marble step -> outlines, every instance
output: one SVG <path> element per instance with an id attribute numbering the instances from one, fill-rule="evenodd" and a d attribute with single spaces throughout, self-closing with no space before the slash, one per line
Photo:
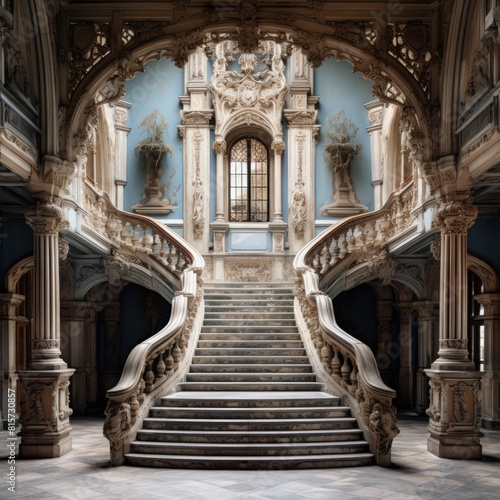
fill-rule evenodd
<path id="1" fill-rule="evenodd" d="M 320 430 L 311 430 L 305 431 L 301 430 L 269 431 L 231 431 L 227 430 L 206 432 L 189 430 L 170 430 L 142 429 L 137 432 L 137 441 L 176 442 L 199 443 L 238 443 L 242 444 L 251 443 L 311 443 L 329 441 L 339 441 L 343 442 L 350 441 L 359 441 L 363 439 L 363 432 L 359 429 L 354 428 L 352 429 Z"/>
<path id="2" fill-rule="evenodd" d="M 285 285 L 271 287 L 260 285 L 252 287 L 248 286 L 244 287 L 231 287 L 215 286 L 207 284 L 203 284 L 203 290 L 205 294 L 217 294 L 215 293 L 224 294 L 281 294 L 293 294 L 294 290 L 293 287 Z"/>
<path id="3" fill-rule="evenodd" d="M 286 299 L 282 298 L 261 299 L 254 297 L 250 299 L 246 298 L 237 298 L 233 297 L 221 299 L 215 299 L 205 296 L 204 299 L 206 311 L 216 310 L 217 308 L 236 309 L 240 309 L 255 310 L 255 307 L 270 310 L 281 310 L 285 308 L 293 310 L 294 306 L 294 301 L 291 297 Z"/>
<path id="4" fill-rule="evenodd" d="M 190 373 L 260 373 L 264 372 L 283 373 L 312 373 L 312 366 L 309 364 L 300 364 L 296 365 L 290 364 L 272 364 L 227 364 L 223 365 L 215 364 L 192 364 L 190 368 Z"/>
<path id="5" fill-rule="evenodd" d="M 264 383 L 269 382 L 276 383 L 280 382 L 284 383 L 291 382 L 317 382 L 316 373 L 276 373 L 272 372 L 258 373 L 188 373 L 186 376 L 186 382 L 191 383 L 208 383 L 212 382 L 216 384 L 223 382 L 231 383 L 232 382 L 257 383 Z"/>
<path id="6" fill-rule="evenodd" d="M 243 325 L 235 325 L 233 321 L 229 324 L 223 325 L 203 325 L 201 329 L 201 333 L 216 333 L 218 332 L 235 333 L 297 333 L 298 329 L 296 325 L 290 326 L 255 325 L 251 324 Z"/>
<path id="7" fill-rule="evenodd" d="M 212 289 L 229 288 L 264 288 L 280 288 L 287 287 L 290 289 L 294 288 L 294 282 L 282 282 L 267 282 L 263 283 L 259 282 L 208 282 L 204 283 L 204 287 Z"/>
<path id="8" fill-rule="evenodd" d="M 299 356 L 301 357 L 306 356 L 305 348 L 301 348 L 229 348 L 231 347 L 224 348 L 195 348 L 195 356 L 245 356 L 249 357 L 256 356 Z"/>
<path id="9" fill-rule="evenodd" d="M 273 419 L 275 418 L 282 419 L 336 418 L 337 417 L 347 417 L 351 415 L 349 407 L 340 406 L 328 407 L 291 407 L 243 408 L 216 408 L 194 407 L 162 407 L 151 407 L 149 415 L 152 418 L 161 418 L 214 419 Z"/>
<path id="10" fill-rule="evenodd" d="M 199 341 L 216 340 L 236 340 L 240 341 L 251 340 L 277 340 L 300 341 L 301 337 L 299 333 L 274 333 L 270 335 L 266 333 L 242 332 L 238 333 L 216 332 L 214 333 L 201 333 L 199 337 Z"/>
<path id="11" fill-rule="evenodd" d="M 197 443 L 175 442 L 142 442 L 136 441 L 131 444 L 130 453 L 173 455 L 194 455 L 219 456 L 284 456 L 336 454 L 365 453 L 369 451 L 366 441 L 347 441 L 306 443 L 248 443 L 243 447 L 236 443 Z"/>
<path id="12" fill-rule="evenodd" d="M 256 327 L 270 327 L 274 328 L 278 326 L 292 327 L 296 327 L 295 318 L 262 318 L 261 316 L 251 319 L 240 317 L 236 318 L 204 318 L 203 327 L 221 327 L 223 328 L 235 326 Z"/>
<path id="13" fill-rule="evenodd" d="M 244 312 L 239 308 L 232 311 L 227 311 L 211 312 L 211 310 L 205 310 L 205 320 L 252 320 L 250 321 L 259 320 L 272 320 L 295 321 L 294 311 L 288 312 L 267 311 L 261 307 L 257 312 L 253 307 L 251 311 Z"/>
<path id="14" fill-rule="evenodd" d="M 300 340 L 283 340 L 279 339 L 261 340 L 224 340 L 215 339 L 211 340 L 199 340 L 197 346 L 199 348 L 233 348 L 237 349 L 256 348 L 303 348 L 304 343 Z"/>
<path id="15" fill-rule="evenodd" d="M 248 391 L 243 393 L 237 394 L 233 392 L 176 392 L 161 398 L 161 405 L 165 407 L 200 407 L 235 408 L 239 407 L 250 408 L 287 407 L 320 407 L 339 406 L 341 401 L 340 397 L 331 395 L 324 392 L 264 392 L 252 392 Z"/>
<path id="16" fill-rule="evenodd" d="M 217 356 L 197 354 L 192 358 L 192 364 L 214 364 L 218 365 L 223 364 L 247 364 L 250 362 L 257 364 L 304 364 L 309 363 L 308 357 L 304 355 L 302 356 L 267 356 L 265 355 L 261 356 L 253 355 L 250 360 L 247 354 L 239 355 L 221 355 Z"/>
<path id="17" fill-rule="evenodd" d="M 297 419 L 287 418 L 282 419 L 278 418 L 266 419 L 210 419 L 194 418 L 190 419 L 186 418 L 159 418 L 147 417 L 143 423 L 143 428 L 146 429 L 210 431 L 214 430 L 223 431 L 246 431 L 279 430 L 283 431 L 298 430 L 302 431 L 315 430 L 351 429 L 356 427 L 357 423 L 355 418 L 349 417 Z"/>
<path id="18" fill-rule="evenodd" d="M 182 382 L 178 384 L 178 389 L 184 391 L 321 391 L 323 388 L 323 384 L 316 382 L 238 382 L 233 381 L 229 382 Z"/>
<path id="19" fill-rule="evenodd" d="M 265 456 L 232 456 L 228 457 L 224 456 L 217 457 L 170 455 L 128 453 L 125 461 L 130 465 L 150 467 L 209 469 L 272 470 L 290 469 L 347 467 L 367 465 L 372 464 L 373 456 L 367 453 L 324 455 L 286 456 L 281 457 Z"/>

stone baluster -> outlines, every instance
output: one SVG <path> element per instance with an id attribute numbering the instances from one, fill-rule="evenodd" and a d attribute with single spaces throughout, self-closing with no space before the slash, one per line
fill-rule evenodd
<path id="1" fill-rule="evenodd" d="M 62 209 L 54 205 L 37 205 L 26 210 L 26 221 L 34 229 L 34 337 L 32 349 L 32 360 L 29 369 L 19 371 L 20 385 L 21 421 L 22 427 L 21 434 L 20 455 L 25 458 L 60 457 L 72 449 L 69 420 L 72 411 L 69 407 L 69 378 L 74 373 L 61 358 L 60 343 L 60 304 L 59 281 L 59 231 L 65 224 Z"/>
<path id="2" fill-rule="evenodd" d="M 429 424 L 428 451 L 442 458 L 481 458 L 481 451 L 479 426 L 481 422 L 480 411 L 480 373 L 475 370 L 474 363 L 470 360 L 467 346 L 468 302 L 467 269 L 467 231 L 473 224 L 477 215 L 477 209 L 467 195 L 456 195 L 444 200 L 441 205 L 436 220 L 441 229 L 440 284 L 439 307 L 439 345 L 438 358 L 426 372 L 430 380 L 430 406 L 426 413 L 430 416 Z"/>

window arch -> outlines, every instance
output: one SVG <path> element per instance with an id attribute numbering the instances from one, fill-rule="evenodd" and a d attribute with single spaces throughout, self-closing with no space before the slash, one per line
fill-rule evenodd
<path id="1" fill-rule="evenodd" d="M 230 150 L 229 159 L 229 220 L 233 222 L 269 222 L 269 155 L 267 147 L 258 139 L 251 137 L 246 137 L 240 139 L 233 144 Z"/>

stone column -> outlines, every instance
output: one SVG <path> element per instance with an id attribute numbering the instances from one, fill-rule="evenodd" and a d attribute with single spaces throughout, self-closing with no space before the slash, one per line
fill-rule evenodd
<path id="1" fill-rule="evenodd" d="M 82 412 L 87 408 L 89 389 L 89 370 L 96 370 L 95 355 L 95 339 L 88 338 L 86 334 L 86 323 L 89 317 L 91 304 L 83 301 L 61 301 L 61 348 L 64 356 L 75 370 L 72 380 L 72 407 L 77 412 Z"/>
<path id="2" fill-rule="evenodd" d="M 59 254 L 59 231 L 64 225 L 63 210 L 55 205 L 38 205 L 27 209 L 25 214 L 27 222 L 34 230 L 34 337 L 32 349 L 32 360 L 30 368 L 19 372 L 21 387 L 19 399 L 21 406 L 21 435 L 20 453 L 23 458 L 51 458 L 61 456 L 71 450 L 72 445 L 70 433 L 69 417 L 73 411 L 69 408 L 69 379 L 75 370 L 68 369 L 66 363 L 61 359 L 60 342 Z"/>
<path id="3" fill-rule="evenodd" d="M 436 219 L 441 231 L 439 326 L 439 345 L 438 358 L 426 372 L 430 380 L 430 406 L 426 413 L 430 416 L 429 425 L 428 451 L 442 458 L 481 458 L 480 435 L 481 412 L 479 395 L 481 374 L 475 370 L 474 362 L 470 361 L 467 346 L 468 301 L 467 278 L 467 231 L 475 221 L 477 209 L 467 195 L 456 195 L 443 200 Z"/>
<path id="4" fill-rule="evenodd" d="M 409 411 L 414 409 L 413 396 L 413 390 L 414 386 L 413 379 L 412 356 L 412 334 L 411 330 L 412 324 L 412 313 L 414 309 L 412 302 L 403 302 L 398 304 L 398 308 L 400 311 L 400 362 L 399 385 L 398 397 L 399 399 L 399 409 Z"/>
<path id="5" fill-rule="evenodd" d="M 433 358 L 433 313 L 435 304 L 431 301 L 420 301 L 412 303 L 418 315 L 418 359 L 416 387 L 416 411 L 420 414 L 424 414 L 428 407 L 428 394 L 429 381 L 424 370 L 430 366 Z"/>
<path id="6" fill-rule="evenodd" d="M 180 97 L 183 108 L 181 112 L 182 124 L 178 128 L 184 144 L 184 238 L 200 252 L 207 253 L 209 249 L 210 217 L 210 146 L 210 122 L 213 117 L 214 111 L 209 108 L 209 98 L 207 64 L 207 56 L 201 47 L 188 56 L 188 63 L 184 66 L 185 96 Z"/>
<path id="7" fill-rule="evenodd" d="M 285 249 L 285 245 L 287 224 L 283 221 L 282 202 L 282 154 L 285 148 L 283 140 L 276 140 L 272 142 L 271 148 L 274 153 L 274 178 L 273 182 L 274 186 L 274 210 L 273 219 L 269 225 L 269 229 L 272 239 L 272 249 L 273 253 L 284 253 Z M 273 275 L 273 279 L 279 280 L 283 279 L 283 263 L 280 263 L 280 273 L 275 268 Z"/>
<path id="8" fill-rule="evenodd" d="M 117 384 L 121 376 L 120 361 L 120 314 L 121 302 L 107 302 L 103 312 L 103 318 L 105 326 L 105 362 L 104 379 L 105 391 L 109 390 Z"/>
<path id="9" fill-rule="evenodd" d="M 213 250 L 214 254 L 213 261 L 213 277 L 215 281 L 222 281 L 225 279 L 224 263 L 224 257 L 223 255 L 226 251 L 227 238 L 229 230 L 229 226 L 224 213 L 224 206 L 226 195 L 224 178 L 225 160 L 227 153 L 227 143 L 223 140 L 215 140 L 212 146 L 216 154 L 216 211 L 215 218 L 211 225 L 213 236 Z"/>
<path id="10" fill-rule="evenodd" d="M 371 171 L 372 185 L 374 189 L 374 210 L 378 210 L 382 207 L 383 203 L 382 182 L 383 184 L 383 172 L 381 167 L 382 163 L 382 136 L 383 114 L 384 104 L 377 100 L 365 104 L 365 107 L 368 111 L 368 115 L 371 125 L 366 129 L 370 137 L 371 163 Z"/>
<path id="11" fill-rule="evenodd" d="M 482 424 L 484 428 L 495 430 L 500 430 L 500 293 L 485 293 L 474 297 L 478 302 L 484 306 L 484 373 L 482 381 L 481 400 L 482 398 Z"/>
<path id="12" fill-rule="evenodd" d="M 17 390 L 16 355 L 17 311 L 19 306 L 25 299 L 23 295 L 11 293 L 4 293 L 0 295 L 0 308 L 1 360 L 1 364 L 0 368 L 2 373 L 0 391 L 2 419 L 4 425 L 8 416 L 7 413 L 8 403 L 7 399 L 9 390 Z"/>
<path id="13" fill-rule="evenodd" d="M 212 146 L 216 154 L 216 210 L 214 222 L 226 222 L 224 211 L 225 192 L 224 189 L 224 158 L 227 154 L 227 143 L 223 140 L 215 140 Z"/>
<path id="14" fill-rule="evenodd" d="M 310 95 L 313 89 L 314 71 L 307 58 L 299 48 L 294 48 L 287 64 L 289 85 L 288 109 L 283 110 L 288 123 L 288 239 L 290 252 L 296 254 L 315 234 L 315 152 L 316 140 L 320 126 L 316 123 L 318 111 L 315 109 L 320 97 Z"/>
<path id="15" fill-rule="evenodd" d="M 124 206 L 124 188 L 127 183 L 127 174 L 126 170 L 127 164 L 127 138 L 131 129 L 127 126 L 128 112 L 132 104 L 124 101 L 120 100 L 115 105 L 115 112 L 116 148 L 116 168 L 115 181 L 116 189 L 115 204 L 117 208 L 123 210 Z"/>
<path id="16" fill-rule="evenodd" d="M 282 154 L 285 148 L 284 142 L 281 140 L 274 140 L 271 146 L 271 148 L 274 153 L 274 206 L 273 223 L 283 223 L 282 198 Z"/>

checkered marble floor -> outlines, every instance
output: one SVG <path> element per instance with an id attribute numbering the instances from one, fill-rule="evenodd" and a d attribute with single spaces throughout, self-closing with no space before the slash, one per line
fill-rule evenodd
<path id="1" fill-rule="evenodd" d="M 72 419 L 73 450 L 63 457 L 56 459 L 17 460 L 17 482 L 16 493 L 7 491 L 6 475 L 7 465 L 5 460 L 1 461 L 0 499 L 59 499 L 82 500 L 114 499 L 149 500 L 161 499 L 176 500 L 262 500 L 266 499 L 289 500 L 340 499 L 344 500 L 391 499 L 396 500 L 415 499 L 466 500 L 472 499 L 491 500 L 500 498 L 500 432 L 486 431 L 483 440 L 483 459 L 476 461 L 439 459 L 426 451 L 426 421 L 422 419 L 400 418 L 398 423 L 402 432 L 393 443 L 393 464 L 390 469 L 376 466 L 351 468 L 300 470 L 222 471 L 151 469 L 124 466 L 116 468 L 110 467 L 108 461 L 108 441 L 102 436 L 102 419 L 80 417 Z M 0 442 L 7 443 L 7 434 L 1 432 Z M 6 454 L 0 446 L 0 456 Z"/>

